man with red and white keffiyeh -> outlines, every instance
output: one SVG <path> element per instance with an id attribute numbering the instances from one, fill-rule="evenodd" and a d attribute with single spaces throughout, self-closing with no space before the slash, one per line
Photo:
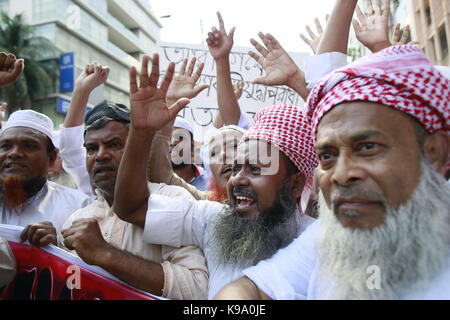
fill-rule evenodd
<path id="1" fill-rule="evenodd" d="M 153 135 L 170 120 L 171 115 L 175 116 L 188 101 L 182 99 L 170 109 L 164 102 L 164 88 L 168 87 L 170 80 L 167 75 L 158 89 L 154 83 L 144 81 L 139 89 L 132 73 L 132 97 L 141 97 L 136 102 L 132 102 L 132 119 L 129 137 L 119 170 L 115 193 L 114 212 L 122 219 L 145 228 L 143 237 L 145 242 L 177 247 L 188 244 L 199 246 L 203 251 L 207 262 L 210 279 L 207 297 L 213 298 L 225 285 L 239 277 L 241 270 L 271 256 L 279 249 L 286 246 L 312 223 L 313 219 L 300 212 L 298 207 L 305 186 L 312 177 L 318 162 L 315 154 L 310 121 L 304 111 L 292 106 L 277 106 L 264 109 L 256 116 L 255 124 L 238 144 L 236 155 L 227 186 L 229 206 L 209 201 L 194 201 L 184 198 L 167 198 L 149 193 L 147 188 L 143 189 L 142 185 L 145 181 L 147 147 L 151 148 Z M 157 78 L 158 56 L 154 56 L 153 77 Z"/>
<path id="2" fill-rule="evenodd" d="M 443 177 L 449 161 L 450 81 L 437 70 L 418 47 L 410 45 L 390 47 L 338 70 L 322 78 L 312 91 L 308 103 L 308 112 L 312 119 L 319 162 L 317 180 L 321 189 L 319 200 L 319 219 L 288 247 L 279 251 L 274 257 L 244 271 L 245 277 L 226 287 L 218 298 L 327 299 L 450 299 L 450 190 Z"/>

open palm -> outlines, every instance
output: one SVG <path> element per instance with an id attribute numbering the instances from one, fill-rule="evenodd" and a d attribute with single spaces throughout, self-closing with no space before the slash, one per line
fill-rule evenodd
<path id="1" fill-rule="evenodd" d="M 367 0 L 368 13 L 366 17 L 358 5 L 356 9 L 358 20 L 353 20 L 353 24 L 356 36 L 359 41 L 373 52 L 379 51 L 379 47 L 385 47 L 390 45 L 389 38 L 389 12 L 390 0 L 386 0 L 384 11 L 382 13 L 381 2 L 377 0 L 375 7 L 372 6 L 371 0 Z"/>
<path id="2" fill-rule="evenodd" d="M 195 73 L 193 73 L 196 61 L 196 57 L 192 58 L 188 68 L 186 69 L 188 59 L 184 59 L 182 65 L 178 74 L 174 76 L 171 82 L 167 92 L 167 102 L 169 103 L 174 102 L 182 97 L 191 99 L 194 98 L 200 94 L 205 89 L 209 88 L 209 85 L 204 84 L 197 87 L 195 86 L 199 79 L 202 73 L 204 67 L 204 63 L 200 64 Z"/>
<path id="3" fill-rule="evenodd" d="M 143 60 L 139 88 L 137 83 L 136 76 L 137 72 L 133 66 L 130 70 L 131 108 L 131 119 L 133 128 L 153 132 L 158 131 L 176 117 L 179 112 L 183 108 L 189 103 L 189 99 L 181 99 L 170 108 L 166 105 L 166 99 L 167 91 L 170 85 L 174 72 L 175 64 L 171 62 L 160 87 L 158 89 L 159 71 L 159 56 L 155 54 L 153 58 L 152 74 L 148 77 L 148 56 L 144 56 Z"/>
<path id="4" fill-rule="evenodd" d="M 260 32 L 259 36 L 264 41 L 265 48 L 252 38 L 251 43 L 261 55 L 259 55 L 254 52 L 250 51 L 249 55 L 262 66 L 266 73 L 266 76 L 254 79 L 254 83 L 272 86 L 279 85 L 287 85 L 290 78 L 298 71 L 298 67 L 285 50 L 283 49 L 275 38 L 269 34 L 264 35 Z"/>

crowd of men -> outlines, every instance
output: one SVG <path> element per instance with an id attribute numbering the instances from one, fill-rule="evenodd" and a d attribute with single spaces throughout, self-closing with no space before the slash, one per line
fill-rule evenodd
<path id="1" fill-rule="evenodd" d="M 10 116 L 0 135 L 0 223 L 22 226 L 21 240 L 38 247 L 54 244 L 77 255 L 87 264 L 99 266 L 129 285 L 153 294 L 173 299 L 450 299 L 450 96 L 450 80 L 444 75 L 449 69 L 434 66 L 417 46 L 406 43 L 409 30 L 389 41 L 389 2 L 367 1 L 368 13 L 362 13 L 355 0 L 337 0 L 324 31 L 317 22 L 318 34 L 305 39 L 316 54 L 305 61 L 305 70 L 300 69 L 271 34 L 259 33 L 262 44 L 251 38 L 255 51 L 248 54 L 265 70 L 265 75 L 253 81 L 268 86 L 288 85 L 306 100 L 306 106 L 278 105 L 261 108 L 251 125 L 239 104 L 243 83 L 232 83 L 229 60 L 235 28 L 227 32 L 222 17 L 218 12 L 219 28 L 213 27 L 206 42 L 217 66 L 217 99 L 219 113 L 201 148 L 201 166 L 193 160 L 194 138 L 192 124 L 178 117 L 179 112 L 209 86 L 197 84 L 204 66 L 186 58 L 177 74 L 172 61 L 161 80 L 158 54 L 143 57 L 140 73 L 130 67 L 130 107 L 106 100 L 86 114 L 86 106 L 91 92 L 107 81 L 110 69 L 96 62 L 88 65 L 77 80 L 67 117 L 56 133 L 51 120 L 45 115 L 29 110 L 17 111 Z M 20 75 L 27 62 L 6 53 L 0 53 L 0 86 L 11 85 Z M 13 280 L 17 263 L 7 243 L 0 239 L 0 287 Z M 347 45 L 352 22 L 358 40 L 373 53 L 347 66 Z M 58 156 L 67 177 L 57 183 L 50 181 L 49 170 L 57 164 Z M 375 269 L 378 278 L 371 282 L 369 278 Z"/>

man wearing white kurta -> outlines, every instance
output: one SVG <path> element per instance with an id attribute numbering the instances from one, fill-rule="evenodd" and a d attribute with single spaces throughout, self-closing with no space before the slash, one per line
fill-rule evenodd
<path id="1" fill-rule="evenodd" d="M 108 101 L 98 105 L 86 115 L 85 151 L 86 171 L 96 189 L 97 198 L 90 206 L 78 210 L 67 219 L 58 242 L 61 247 L 71 250 L 87 263 L 102 267 L 123 281 L 142 290 L 170 299 L 205 300 L 208 280 L 206 262 L 201 250 L 194 246 L 178 248 L 151 244 L 146 244 L 143 240 L 143 229 L 119 219 L 114 213 L 112 207 L 117 171 L 128 135 L 128 128 L 130 120 L 129 108 Z M 151 192 L 169 197 L 181 197 L 186 200 L 192 197 L 184 188 L 151 183 L 147 186 Z"/>
<path id="2" fill-rule="evenodd" d="M 48 167 L 56 158 L 56 150 L 52 142 L 53 122 L 46 116 L 31 110 L 16 111 L 11 115 L 0 137 L 2 148 L 0 152 L 1 172 L 4 189 L 0 197 L 0 223 L 16 225 L 24 227 L 32 223 L 51 222 L 58 233 L 64 222 L 70 214 L 89 204 L 91 200 L 84 194 L 76 190 L 61 186 L 46 180 Z M 27 180 L 33 179 L 35 186 L 30 193 L 25 191 L 24 199 L 13 205 L 8 204 L 8 179 L 23 177 Z M 15 198 L 20 191 L 14 190 L 9 198 Z M 26 191 L 26 186 L 21 188 Z M 29 182 L 25 181 L 24 186 Z"/>
<path id="3" fill-rule="evenodd" d="M 312 91 L 308 104 L 317 140 L 316 147 L 319 156 L 318 181 L 321 188 L 320 201 L 320 218 L 288 247 L 278 252 L 274 257 L 244 271 L 246 276 L 229 285 L 218 295 L 217 299 L 257 298 L 289 299 L 450 299 L 450 251 L 449 226 L 450 190 L 444 178 L 449 159 L 448 152 L 450 82 L 431 63 L 416 46 L 406 45 L 391 47 L 325 76 Z"/>
<path id="4" fill-rule="evenodd" d="M 153 194 L 149 199 L 149 206 L 143 239 L 148 243 L 152 243 L 163 244 L 175 247 L 194 244 L 202 248 L 208 265 L 209 274 L 208 299 L 212 299 L 225 285 L 235 280 L 241 276 L 242 269 L 230 264 L 230 265 L 223 264 L 218 258 L 214 242 L 214 236 L 215 226 L 221 214 L 225 212 L 225 206 L 217 202 L 201 201 L 196 201 L 180 198 L 173 198 L 169 200 L 165 197 Z M 315 219 L 298 212 L 300 223 L 298 234 L 302 233 Z"/>
<path id="5" fill-rule="evenodd" d="M 180 106 L 185 106 L 187 101 L 181 100 L 171 108 L 166 107 L 164 96 L 171 80 L 169 71 L 159 89 L 153 81 L 141 76 L 141 87 L 137 86 L 135 75 L 132 68 L 131 81 L 132 120 L 129 137 L 120 167 L 115 192 L 114 212 L 122 219 L 145 228 L 144 239 L 148 242 L 175 246 L 195 244 L 203 249 L 207 261 L 210 277 L 208 297 L 212 298 L 226 283 L 236 278 L 245 266 L 253 265 L 289 243 L 313 220 L 300 213 L 297 205 L 303 196 L 303 191 L 309 188 L 318 161 L 314 154 L 309 121 L 301 110 L 292 106 L 276 106 L 262 109 L 255 118 L 255 124 L 243 137 L 237 149 L 237 157 L 227 187 L 230 205 L 226 206 L 214 202 L 171 199 L 149 193 L 146 184 L 147 160 L 145 155 L 151 148 L 154 135 L 178 114 Z M 154 55 L 152 80 L 157 78 L 158 56 Z M 290 135 L 306 137 L 301 142 L 293 145 Z M 147 71 L 148 57 L 144 57 L 142 69 Z M 261 152 L 270 149 L 270 156 Z M 278 128 L 280 123 L 286 124 Z"/>

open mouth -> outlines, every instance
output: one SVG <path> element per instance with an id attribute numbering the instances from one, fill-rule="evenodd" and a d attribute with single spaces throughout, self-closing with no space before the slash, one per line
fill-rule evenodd
<path id="1" fill-rule="evenodd" d="M 99 176 L 108 175 L 115 172 L 115 169 L 113 167 L 107 166 L 101 166 L 103 167 L 99 167 L 94 170 L 94 175 Z"/>
<path id="2" fill-rule="evenodd" d="M 24 165 L 19 163 L 9 163 L 5 165 L 4 168 L 9 169 L 18 169 L 24 168 L 28 167 Z"/>
<path id="3" fill-rule="evenodd" d="M 236 209 L 239 210 L 246 210 L 256 205 L 256 200 L 250 197 L 242 195 L 235 195 L 235 199 Z"/>

